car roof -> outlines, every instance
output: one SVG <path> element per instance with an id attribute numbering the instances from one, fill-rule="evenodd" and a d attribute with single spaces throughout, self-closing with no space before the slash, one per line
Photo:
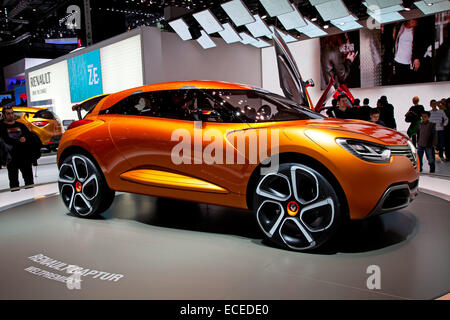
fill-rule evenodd
<path id="1" fill-rule="evenodd" d="M 97 95 L 96 95 L 86 99 L 76 104 L 79 105 L 80 105 L 93 99 L 101 97 L 105 97 L 111 94 L 109 93 L 105 93 Z"/>
<path id="2" fill-rule="evenodd" d="M 108 108 L 124 98 L 134 93 L 144 92 L 163 91 L 170 90 L 193 89 L 208 89 L 249 90 L 255 89 L 254 87 L 247 85 L 221 81 L 190 80 L 192 81 L 180 81 L 160 83 L 147 85 L 130 89 L 129 89 L 112 94 L 106 98 L 105 102 L 101 106 L 100 111 Z"/>

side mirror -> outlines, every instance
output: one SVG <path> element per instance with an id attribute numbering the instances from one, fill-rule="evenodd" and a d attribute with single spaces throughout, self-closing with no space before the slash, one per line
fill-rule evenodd
<path id="1" fill-rule="evenodd" d="M 196 108 L 196 113 L 198 116 L 202 121 L 206 121 L 210 118 L 218 119 L 220 118 L 220 114 L 215 110 L 209 109 L 202 109 L 198 108 L 197 110 Z"/>

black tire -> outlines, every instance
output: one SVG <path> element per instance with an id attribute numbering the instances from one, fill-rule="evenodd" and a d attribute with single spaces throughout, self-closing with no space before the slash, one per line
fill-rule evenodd
<path id="1" fill-rule="evenodd" d="M 110 207 L 114 199 L 115 192 L 109 188 L 102 173 L 92 160 L 86 156 L 81 154 L 73 154 L 66 157 L 60 167 L 58 179 L 58 184 L 61 197 L 64 203 L 71 213 L 79 217 L 88 218 L 96 217 Z"/>
<path id="2" fill-rule="evenodd" d="M 338 196 L 332 186 L 319 172 L 305 165 L 294 163 L 285 163 L 280 165 L 277 173 L 271 173 L 260 177 L 257 183 L 254 192 L 253 202 L 256 219 L 264 238 L 281 248 L 297 251 L 308 251 L 316 249 L 329 241 L 335 234 L 341 223 L 341 207 Z"/>

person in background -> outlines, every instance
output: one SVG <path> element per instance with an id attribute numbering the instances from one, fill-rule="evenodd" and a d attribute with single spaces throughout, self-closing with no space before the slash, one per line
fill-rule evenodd
<path id="1" fill-rule="evenodd" d="M 425 152 L 430 168 L 430 173 L 435 173 L 435 159 L 434 148 L 437 143 L 436 124 L 430 121 L 430 111 L 424 111 L 421 115 L 421 119 L 422 121 L 419 126 L 417 133 L 418 155 L 419 159 L 420 171 L 421 173 L 423 170 L 423 156 Z"/>
<path id="2" fill-rule="evenodd" d="M 419 104 L 420 100 L 418 96 L 414 96 L 412 100 L 413 104 L 405 115 L 405 122 L 411 123 L 410 124 L 407 131 L 408 136 L 412 139 L 414 146 L 417 146 L 417 132 L 421 119 L 421 115 L 424 110 L 424 106 Z"/>
<path id="3" fill-rule="evenodd" d="M 406 84 L 416 82 L 417 75 L 420 69 L 422 60 L 426 51 L 426 36 L 424 32 L 418 28 L 419 26 L 419 21 L 415 19 L 411 19 L 401 24 L 400 28 L 395 28 L 394 33 L 395 40 L 394 49 L 394 70 L 395 84 Z"/>
<path id="4" fill-rule="evenodd" d="M 445 150 L 445 156 L 447 161 L 449 161 L 450 159 L 450 120 L 445 127 L 444 130 Z M 450 98 L 447 98 L 445 102 L 445 107 L 444 111 L 448 119 L 449 117 L 450 119 Z"/>
<path id="5" fill-rule="evenodd" d="M 445 161 L 444 157 L 445 139 L 444 128 L 448 123 L 448 119 L 444 111 L 440 109 L 437 109 L 438 105 L 437 101 L 433 99 L 430 103 L 432 110 L 430 110 L 430 117 L 429 121 L 435 123 L 436 127 L 437 134 L 438 140 L 437 148 L 439 153 L 439 157 L 441 161 Z"/>
<path id="6" fill-rule="evenodd" d="M 33 146 L 31 144 L 33 140 L 31 133 L 25 125 L 16 121 L 13 108 L 11 107 L 3 107 L 2 111 L 3 119 L 0 123 L 0 136 L 6 144 L 12 147 L 10 152 L 11 160 L 8 164 L 7 167 L 11 191 L 19 191 L 19 185 L 18 172 L 21 171 L 26 187 L 31 187 L 34 183 L 32 165 L 33 160 L 32 155 Z"/>
<path id="7" fill-rule="evenodd" d="M 380 119 L 385 123 L 387 127 L 392 129 L 396 129 L 397 127 L 394 115 L 394 109 L 393 105 L 389 103 L 386 96 L 381 96 L 379 101 L 380 101 L 380 107 L 376 106 L 380 109 Z"/>
<path id="8" fill-rule="evenodd" d="M 359 108 L 360 106 L 360 99 L 354 99 L 354 107 L 355 107 Z"/>
<path id="9" fill-rule="evenodd" d="M 363 105 L 359 108 L 360 120 L 370 121 L 370 112 L 372 109 L 369 104 L 369 102 L 370 102 L 368 98 L 365 98 L 363 101 Z"/>
<path id="10" fill-rule="evenodd" d="M 348 107 L 347 101 L 347 97 L 344 95 L 340 95 L 337 99 L 337 107 L 333 107 L 327 110 L 327 115 L 330 117 L 338 118 L 343 119 L 356 119 L 355 115 L 355 111 L 351 110 L 352 108 Z"/>
<path id="11" fill-rule="evenodd" d="M 370 110 L 370 119 L 369 121 L 373 123 L 380 124 L 378 125 L 386 126 L 384 122 L 381 120 L 380 119 L 380 112 L 377 108 L 373 108 L 375 109 Z"/>

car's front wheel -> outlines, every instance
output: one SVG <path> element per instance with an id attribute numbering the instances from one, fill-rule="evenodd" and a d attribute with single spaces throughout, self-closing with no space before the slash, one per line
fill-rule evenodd
<path id="1" fill-rule="evenodd" d="M 257 222 L 265 238 L 279 247 L 299 251 L 305 251 L 318 248 L 331 239 L 337 230 L 341 219 L 341 206 L 337 195 L 332 186 L 322 174 L 307 166 L 296 163 L 284 163 L 279 166 L 278 172 L 265 175 L 258 180 L 254 196 L 254 205 Z"/>
<path id="2" fill-rule="evenodd" d="M 66 157 L 61 165 L 59 172 L 58 183 L 60 194 L 65 205 L 74 215 L 87 218 L 96 216 L 108 209 L 114 200 L 115 192 L 109 188 L 101 171 L 96 166 L 91 159 L 81 154 L 73 154 Z"/>

